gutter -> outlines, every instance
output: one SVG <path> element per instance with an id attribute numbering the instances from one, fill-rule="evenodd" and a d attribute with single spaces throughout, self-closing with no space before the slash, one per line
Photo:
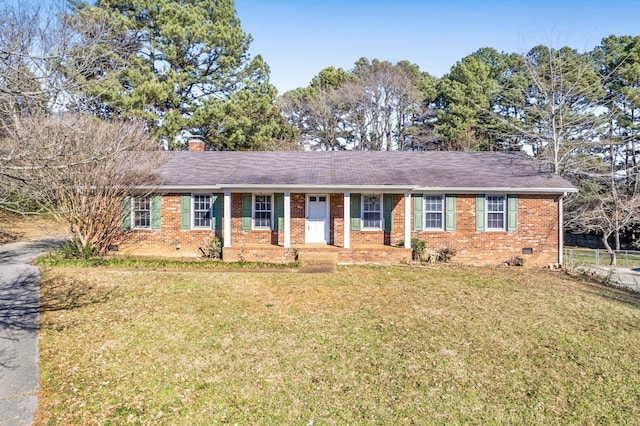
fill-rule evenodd
<path id="1" fill-rule="evenodd" d="M 369 192 L 402 193 L 408 192 L 417 193 L 429 193 L 440 194 L 444 193 L 461 194 L 483 194 L 490 193 L 503 194 L 507 193 L 528 194 L 563 194 L 579 192 L 576 188 L 530 188 L 496 187 L 479 188 L 475 187 L 419 187 L 403 185 L 332 185 L 270 184 L 223 184 L 219 185 L 174 185 L 144 186 L 139 188 L 150 190 L 157 189 L 167 192 L 184 192 L 201 191 L 220 192 L 267 191 L 276 192 L 280 191 L 303 192 L 333 191 L 338 192 Z"/>

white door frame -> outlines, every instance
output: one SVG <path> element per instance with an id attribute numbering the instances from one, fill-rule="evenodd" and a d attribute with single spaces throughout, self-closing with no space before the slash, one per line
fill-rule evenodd
<path id="1" fill-rule="evenodd" d="M 320 194 L 312 193 L 310 194 L 306 194 L 305 203 L 305 243 L 323 243 L 328 244 L 330 240 L 329 241 L 330 223 L 329 224 L 330 216 L 329 218 L 330 211 L 330 194 Z M 324 228 L 325 230 L 324 241 L 309 241 L 309 228 L 308 224 L 309 218 L 309 204 L 311 196 L 322 197 L 322 196 L 326 197 L 326 201 L 325 224 Z"/>

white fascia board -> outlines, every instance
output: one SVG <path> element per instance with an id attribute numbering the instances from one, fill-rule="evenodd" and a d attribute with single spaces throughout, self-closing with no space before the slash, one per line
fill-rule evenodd
<path id="1" fill-rule="evenodd" d="M 494 193 L 501 194 L 505 193 L 522 194 L 554 194 L 575 193 L 579 190 L 575 188 L 524 188 L 502 187 L 495 187 L 479 188 L 475 187 L 471 188 L 457 187 L 418 187 L 413 189 L 413 192 L 451 193 L 466 194 L 477 194 Z"/>
<path id="2" fill-rule="evenodd" d="M 307 192 L 369 192 L 402 193 L 409 191 L 415 193 L 447 193 L 470 194 L 499 193 L 542 194 L 552 194 L 575 193 L 579 190 L 573 187 L 563 188 L 525 188 L 503 187 L 488 187 L 484 188 L 472 187 L 420 187 L 401 185 L 292 185 L 238 184 L 226 185 L 174 185 L 140 186 L 139 189 L 151 190 L 156 189 L 166 192 L 222 192 L 263 191 L 280 192 L 284 191 Z"/>
<path id="3" fill-rule="evenodd" d="M 180 186 L 172 185 L 161 185 L 154 187 L 146 187 L 146 189 L 153 189 L 155 188 L 165 192 L 223 192 L 221 186 L 211 185 L 178 185 Z"/>
<path id="4" fill-rule="evenodd" d="M 243 184 L 234 184 L 230 185 L 226 184 L 219 187 L 232 192 L 253 191 L 262 191 L 281 192 L 285 191 L 296 192 L 371 192 L 398 193 L 402 193 L 413 190 L 414 186 L 398 185 L 299 185 L 295 184 L 279 185 L 275 185 L 255 184 L 251 185 Z"/>

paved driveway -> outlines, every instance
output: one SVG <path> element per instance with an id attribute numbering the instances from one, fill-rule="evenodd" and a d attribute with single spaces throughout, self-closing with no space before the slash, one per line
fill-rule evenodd
<path id="1" fill-rule="evenodd" d="M 60 247 L 64 242 L 65 238 L 51 238 L 42 240 L 13 243 L 0 246 L 0 425 L 31 425 L 37 405 L 37 395 L 39 378 L 38 369 L 38 328 L 40 295 L 38 282 L 40 277 L 39 269 L 28 264 L 33 258 L 54 248 Z"/>
<path id="2" fill-rule="evenodd" d="M 613 285 L 630 289 L 640 293 L 640 268 L 627 268 L 607 266 L 579 266 L 575 269 L 582 271 L 593 273 L 602 277 Z"/>

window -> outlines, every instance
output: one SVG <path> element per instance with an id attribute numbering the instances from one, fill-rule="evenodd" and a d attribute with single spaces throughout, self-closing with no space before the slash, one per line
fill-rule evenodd
<path id="1" fill-rule="evenodd" d="M 486 196 L 487 222 L 487 229 L 492 230 L 502 230 L 506 229 L 506 196 Z"/>
<path id="2" fill-rule="evenodd" d="M 133 225 L 134 229 L 151 229 L 151 196 L 137 196 L 132 198 L 132 211 L 133 219 L 132 217 Z"/>
<path id="3" fill-rule="evenodd" d="M 363 204 L 362 213 L 363 225 L 363 229 L 382 229 L 382 197 L 378 195 L 363 195 Z"/>
<path id="4" fill-rule="evenodd" d="M 272 224 L 272 195 L 255 195 L 254 204 L 254 228 L 259 229 L 270 229 Z"/>
<path id="5" fill-rule="evenodd" d="M 441 230 L 444 226 L 444 207 L 443 196 L 438 195 L 434 196 L 430 195 L 424 195 L 425 205 L 425 224 L 424 229 L 436 229 Z"/>
<path id="6" fill-rule="evenodd" d="M 193 204 L 193 228 L 204 228 L 208 229 L 211 228 L 212 207 L 211 202 L 211 196 L 203 194 L 195 194 L 192 196 Z"/>

